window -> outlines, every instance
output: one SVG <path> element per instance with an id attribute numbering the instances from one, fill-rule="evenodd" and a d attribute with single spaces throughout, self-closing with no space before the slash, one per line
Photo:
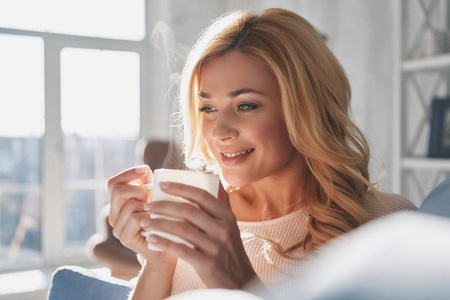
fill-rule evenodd
<path id="1" fill-rule="evenodd" d="M 0 240 L 0 269 L 11 268 L 13 264 L 18 267 L 39 262 L 41 258 L 40 214 L 42 173 L 42 139 L 44 132 L 44 48 L 43 39 L 36 37 L 29 37 L 0 34 L 0 102 Z"/>
<path id="2" fill-rule="evenodd" d="M 139 136 L 139 55 L 134 52 L 107 51 L 87 49 L 66 48 L 61 51 L 61 112 L 63 136 L 63 143 L 64 179 L 66 207 L 66 251 L 72 251 L 85 246 L 88 239 L 97 231 L 96 218 L 102 207 L 110 200 L 105 193 L 106 179 L 134 164 L 134 154 L 136 142 Z"/>
<path id="3" fill-rule="evenodd" d="M 148 82 L 148 73 L 141 70 L 148 62 L 148 43 L 144 27 L 144 0 L 44 1 L 6 0 L 0 2 L 0 273 L 10 270 L 87 261 L 86 242 L 91 235 L 103 227 L 104 221 L 99 218 L 100 209 L 109 201 L 106 189 L 106 179 L 116 173 L 135 164 L 135 145 L 142 132 L 142 107 L 150 109 L 149 103 L 143 105 L 143 82 Z"/>
<path id="4" fill-rule="evenodd" d="M 40 0 L 2 0 L 0 3 L 0 27 L 37 31 L 96 37 L 120 39 L 133 40 L 142 40 L 145 34 L 144 23 L 144 1 L 139 0 Z"/>

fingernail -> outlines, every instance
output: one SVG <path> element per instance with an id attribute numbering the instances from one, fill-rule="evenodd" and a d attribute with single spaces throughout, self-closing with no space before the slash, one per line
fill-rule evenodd
<path id="1" fill-rule="evenodd" d="M 161 189 L 167 189 L 169 186 L 169 182 L 167 182 L 163 181 L 162 183 L 161 181 L 159 185 Z"/>
<path id="2" fill-rule="evenodd" d="M 153 206 L 153 202 L 149 203 L 146 203 L 144 206 L 144 210 L 149 211 L 151 210 Z"/>
<path id="3" fill-rule="evenodd" d="M 135 172 L 139 174 L 142 174 L 147 172 L 147 165 L 143 165 L 139 166 L 135 168 Z"/>
<path id="4" fill-rule="evenodd" d="M 146 240 L 152 243 L 154 243 L 158 242 L 158 237 L 155 235 L 151 235 L 147 236 Z"/>
<path id="5" fill-rule="evenodd" d="M 149 220 L 151 219 L 146 219 L 142 220 L 140 224 L 142 228 L 143 227 L 147 227 L 149 226 L 151 221 Z"/>

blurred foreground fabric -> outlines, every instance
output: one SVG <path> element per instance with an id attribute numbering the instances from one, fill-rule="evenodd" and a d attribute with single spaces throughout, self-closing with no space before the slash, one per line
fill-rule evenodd
<path id="1" fill-rule="evenodd" d="M 450 299 L 450 223 L 450 179 L 447 179 L 432 191 L 417 212 L 400 212 L 369 222 L 346 235 L 331 242 L 316 252 L 312 258 L 311 263 L 301 274 L 274 287 L 273 292 L 269 294 L 256 285 L 250 286 L 248 292 L 216 289 L 194 291 L 170 297 L 175 300 L 192 299 L 244 299 L 248 300 L 263 299 L 399 299 Z M 49 292 L 49 300 L 96 299 L 126 299 L 131 287 L 127 281 L 115 281 L 110 278 L 100 278 L 86 272 L 80 268 L 75 270 L 71 267 L 63 267 L 54 272 L 53 283 Z"/>

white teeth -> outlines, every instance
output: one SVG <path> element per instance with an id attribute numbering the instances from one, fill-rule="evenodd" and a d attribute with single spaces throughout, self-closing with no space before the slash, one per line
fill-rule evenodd
<path id="1" fill-rule="evenodd" d="M 236 157 L 236 156 L 252 152 L 253 150 L 254 149 L 249 149 L 251 150 L 248 150 L 236 153 L 221 153 L 225 156 L 229 158 Z"/>

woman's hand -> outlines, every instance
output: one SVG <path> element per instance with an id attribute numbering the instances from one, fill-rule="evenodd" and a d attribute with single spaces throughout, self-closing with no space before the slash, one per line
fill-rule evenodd
<path id="1" fill-rule="evenodd" d="M 147 165 L 144 165 L 126 170 L 109 179 L 108 184 L 108 188 L 111 199 L 110 211 L 108 219 L 110 224 L 113 228 L 113 235 L 125 246 L 142 255 L 146 260 L 150 260 L 154 263 L 162 254 L 148 249 L 148 243 L 141 234 L 141 230 L 147 230 L 147 228 L 142 224 L 144 220 L 148 220 L 150 215 L 144 208 L 145 204 L 149 202 L 149 195 L 152 192 L 142 185 L 153 181 L 153 173 Z M 130 184 L 135 181 L 139 181 L 139 185 Z"/>
<path id="2" fill-rule="evenodd" d="M 149 197 L 151 193 L 143 184 L 150 183 L 153 181 L 153 174 L 148 166 L 145 165 L 127 170 L 111 178 L 108 182 L 108 188 L 111 198 L 111 202 L 109 218 L 109 222 L 113 229 L 114 236 L 119 239 L 122 244 L 140 254 L 145 260 L 135 290 L 134 288 L 132 299 L 166 299 L 170 294 L 171 285 L 176 263 L 176 257 L 166 253 L 152 251 L 148 249 L 148 243 L 141 234 L 141 230 L 148 230 L 143 221 L 149 219 L 149 212 L 145 211 L 144 207 L 149 201 Z M 138 180 L 141 185 L 133 185 L 132 182 Z"/>
<path id="3" fill-rule="evenodd" d="M 174 182 L 160 182 L 160 188 L 166 193 L 181 197 L 197 205 L 197 207 L 188 203 L 181 203 L 169 201 L 159 201 L 147 204 L 145 208 L 151 213 L 159 214 L 184 220 L 184 222 L 174 221 L 163 219 L 147 219 L 148 229 L 165 232 L 182 238 L 194 246 L 194 248 L 181 244 L 176 243 L 155 235 L 148 235 L 147 240 L 162 250 L 186 261 L 192 265 L 202 280 L 208 288 L 219 288 L 240 289 L 256 276 L 243 246 L 235 217 L 231 210 L 227 194 L 221 185 L 218 200 L 202 189 Z"/>

